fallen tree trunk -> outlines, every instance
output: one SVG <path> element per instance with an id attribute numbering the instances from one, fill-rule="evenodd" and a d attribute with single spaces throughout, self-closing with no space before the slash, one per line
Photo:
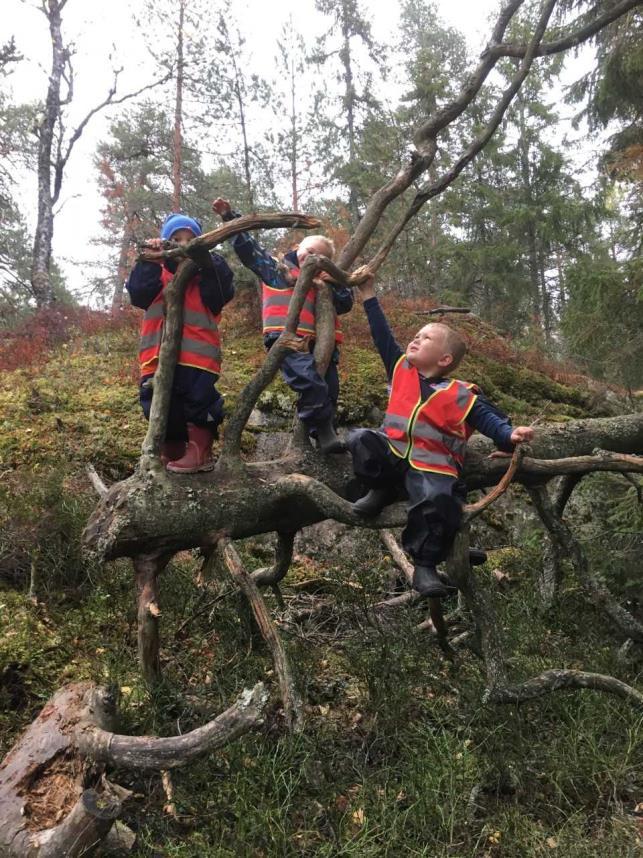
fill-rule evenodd
<path id="1" fill-rule="evenodd" d="M 230 471 L 224 460 L 212 473 L 187 476 L 170 475 L 160 470 L 138 472 L 128 479 L 111 487 L 91 517 L 84 534 L 84 547 L 104 559 L 176 551 L 201 546 L 213 546 L 222 535 L 235 539 L 271 531 L 290 532 L 329 518 L 360 527 L 388 527 L 404 524 L 404 506 L 391 507 L 376 519 L 366 521 L 354 514 L 346 498 L 351 472 L 349 456 L 323 456 L 313 451 L 293 450 L 286 458 L 265 463 L 252 463 Z M 598 469 L 634 471 L 643 466 L 634 456 L 619 464 L 618 456 L 600 461 L 600 456 L 571 465 L 568 458 L 589 456 L 596 447 L 629 454 L 643 452 L 643 415 L 571 421 L 565 424 L 540 427 L 529 457 L 523 457 L 515 479 L 527 483 L 570 472 L 573 467 L 587 472 Z M 472 440 L 463 475 L 470 490 L 496 485 L 508 467 L 507 460 L 486 458 L 492 444 L 481 438 Z"/>
<path id="2" fill-rule="evenodd" d="M 86 682 L 68 685 L 57 691 L 0 764 L 0 855 L 10 858 L 69 858 L 91 854 L 109 833 L 130 792 L 105 780 L 104 771 L 107 765 L 136 770 L 161 770 L 185 765 L 196 756 L 222 747 L 260 723 L 268 694 L 260 682 L 252 691 L 244 691 L 236 703 L 212 721 L 182 736 L 163 738 L 119 735 L 111 731 L 116 714 L 116 703 L 108 689 Z"/>

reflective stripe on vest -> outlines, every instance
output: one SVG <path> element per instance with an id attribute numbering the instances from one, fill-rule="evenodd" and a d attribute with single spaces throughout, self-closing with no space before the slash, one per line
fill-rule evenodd
<path id="1" fill-rule="evenodd" d="M 438 384 L 426 401 L 422 402 L 419 372 L 402 356 L 398 361 L 393 372 L 389 401 L 382 428 L 386 433 L 391 450 L 399 457 L 408 459 L 410 465 L 416 469 L 439 473 L 457 477 L 463 467 L 467 442 L 473 430 L 464 422 L 477 397 L 477 389 L 474 385 L 455 379 L 447 380 Z"/>
<path id="2" fill-rule="evenodd" d="M 221 368 L 221 346 L 218 325 L 220 314 L 216 316 L 202 302 L 197 276 L 187 284 L 184 301 L 182 335 L 177 364 L 203 369 L 218 376 Z M 146 312 L 142 321 L 139 356 L 141 375 L 148 375 L 156 372 L 163 334 L 165 314 L 163 291 L 174 276 L 163 266 L 161 276 L 162 288 Z"/>
<path id="3" fill-rule="evenodd" d="M 262 282 L 262 311 L 263 331 L 264 335 L 275 332 L 284 331 L 290 300 L 294 291 L 294 285 L 283 288 L 272 287 Z M 300 315 L 296 333 L 299 337 L 315 335 L 315 323 L 316 289 L 312 286 L 306 296 Z M 335 342 L 340 344 L 343 340 L 343 336 L 337 315 L 335 313 Z M 290 269 L 290 274 L 295 278 L 299 277 L 300 269 L 294 267 Z"/>

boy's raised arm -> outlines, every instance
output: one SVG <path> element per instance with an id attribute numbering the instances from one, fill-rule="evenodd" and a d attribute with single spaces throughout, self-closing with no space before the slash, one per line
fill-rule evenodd
<path id="1" fill-rule="evenodd" d="M 390 379 L 396 364 L 403 352 L 393 336 L 384 313 L 375 294 L 374 287 L 374 277 L 370 277 L 365 283 L 356 288 L 363 303 L 367 317 L 373 341 L 384 363 L 388 378 Z"/>
<path id="2" fill-rule="evenodd" d="M 243 232 L 234 236 L 231 241 L 234 250 L 241 263 L 268 285 L 277 288 L 286 286 L 280 274 L 277 262 L 257 241 L 249 232 Z M 234 211 L 228 201 L 217 197 L 212 204 L 212 210 L 220 215 L 223 221 L 226 222 L 241 216 L 239 212 Z"/>

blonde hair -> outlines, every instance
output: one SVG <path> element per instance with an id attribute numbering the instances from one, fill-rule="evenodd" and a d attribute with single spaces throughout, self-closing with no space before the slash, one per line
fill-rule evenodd
<path id="1" fill-rule="evenodd" d="M 327 253 L 328 258 L 332 261 L 335 255 L 336 250 L 334 242 L 326 236 L 320 234 L 316 235 L 306 235 L 300 244 L 300 246 L 306 241 L 313 240 L 323 242 L 326 246 L 329 252 Z"/>
<path id="2" fill-rule="evenodd" d="M 453 329 L 442 323 L 434 323 L 445 331 L 445 335 L 444 346 L 445 352 L 452 355 L 452 362 L 445 369 L 451 372 L 457 369 L 467 352 L 467 343 L 460 333 Z"/>

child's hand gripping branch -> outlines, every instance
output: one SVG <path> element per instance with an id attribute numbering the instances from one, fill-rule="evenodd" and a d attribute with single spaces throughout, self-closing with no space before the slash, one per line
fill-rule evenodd
<path id="1" fill-rule="evenodd" d="M 409 501 L 407 524 L 402 535 L 402 545 L 414 562 L 413 587 L 424 596 L 443 597 L 448 591 L 437 573 L 436 565 L 446 558 L 461 522 L 462 507 L 466 498 L 466 487 L 461 478 L 468 439 L 475 429 L 492 438 L 502 450 L 512 450 L 513 444 L 530 440 L 534 432 L 528 427 L 512 428 L 508 418 L 486 399 L 476 385 L 451 377 L 466 353 L 465 341 L 457 331 L 441 323 L 432 323 L 422 327 L 403 351 L 394 339 L 374 292 L 373 278 L 369 278 L 358 290 L 366 311 L 373 339 L 385 365 L 390 384 L 389 401 L 381 430 L 359 429 L 349 435 L 348 443 L 355 473 L 370 491 L 352 506 L 362 516 L 375 516 L 404 489 Z"/>

